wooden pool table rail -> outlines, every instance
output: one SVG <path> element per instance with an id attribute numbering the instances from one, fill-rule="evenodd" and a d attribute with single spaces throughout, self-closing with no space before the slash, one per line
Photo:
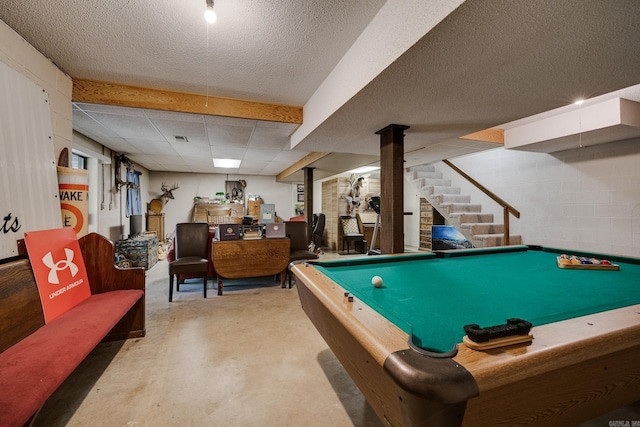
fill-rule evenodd
<path id="1" fill-rule="evenodd" d="M 298 290 L 303 308 L 381 419 L 393 425 L 439 425 L 438 412 L 443 411 L 454 417 L 464 413 L 463 425 L 512 425 L 519 422 L 535 422 L 539 425 L 572 425 L 634 402 L 640 399 L 640 329 L 640 304 L 532 328 L 534 343 L 481 352 L 472 350 L 460 343 L 458 355 L 449 360 L 469 372 L 478 388 L 474 398 L 473 388 L 464 387 L 457 397 L 459 403 L 451 402 L 451 392 L 432 389 L 448 387 L 442 383 L 425 384 L 424 378 L 412 371 L 412 364 L 391 368 L 388 364 L 397 365 L 396 356 L 407 349 L 407 334 L 357 299 L 352 304 L 346 301 L 343 288 L 309 265 L 301 264 L 291 267 L 297 278 Z M 416 406 L 424 409 L 416 412 Z"/>

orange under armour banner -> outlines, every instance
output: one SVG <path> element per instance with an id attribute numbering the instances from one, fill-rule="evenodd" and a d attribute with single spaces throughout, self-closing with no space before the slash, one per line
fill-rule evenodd
<path id="1" fill-rule="evenodd" d="M 56 229 L 24 232 L 25 242 L 38 288 L 41 300 L 46 324 L 50 322 L 79 303 L 91 296 L 90 288 L 82 254 L 73 228 Z"/>

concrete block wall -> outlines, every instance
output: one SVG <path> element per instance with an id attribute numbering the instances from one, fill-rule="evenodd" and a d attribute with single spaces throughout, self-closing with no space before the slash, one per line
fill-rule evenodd
<path id="1" fill-rule="evenodd" d="M 455 164 L 523 213 L 520 219 L 511 219 L 511 232 L 521 234 L 526 243 L 565 248 L 640 257 L 640 138 L 569 150 L 551 154 L 509 150 L 501 148 L 452 159 Z M 478 203 L 489 208 L 492 202 L 478 199 Z M 495 210 L 494 215 L 501 217 L 501 211 Z"/>

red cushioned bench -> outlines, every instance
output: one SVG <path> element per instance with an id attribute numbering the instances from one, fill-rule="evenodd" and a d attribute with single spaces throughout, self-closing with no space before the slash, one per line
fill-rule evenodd
<path id="1" fill-rule="evenodd" d="M 45 323 L 36 282 L 28 259 L 18 259 L 0 265 L 0 427 L 24 426 L 52 394 L 100 342 L 145 336 L 145 303 L 144 299 L 145 273 L 143 268 L 121 269 L 114 266 L 114 248 L 112 242 L 97 234 L 93 233 L 83 237 L 79 241 L 87 272 L 92 296 L 49 323 Z"/>

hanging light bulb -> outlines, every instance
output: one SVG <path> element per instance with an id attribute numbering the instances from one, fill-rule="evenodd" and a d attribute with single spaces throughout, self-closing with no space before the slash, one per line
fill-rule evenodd
<path id="1" fill-rule="evenodd" d="M 214 6 L 214 1 L 212 0 L 206 0 L 207 8 L 204 14 L 205 19 L 207 22 L 212 24 L 216 22 L 217 18 L 217 16 L 213 8 Z"/>

